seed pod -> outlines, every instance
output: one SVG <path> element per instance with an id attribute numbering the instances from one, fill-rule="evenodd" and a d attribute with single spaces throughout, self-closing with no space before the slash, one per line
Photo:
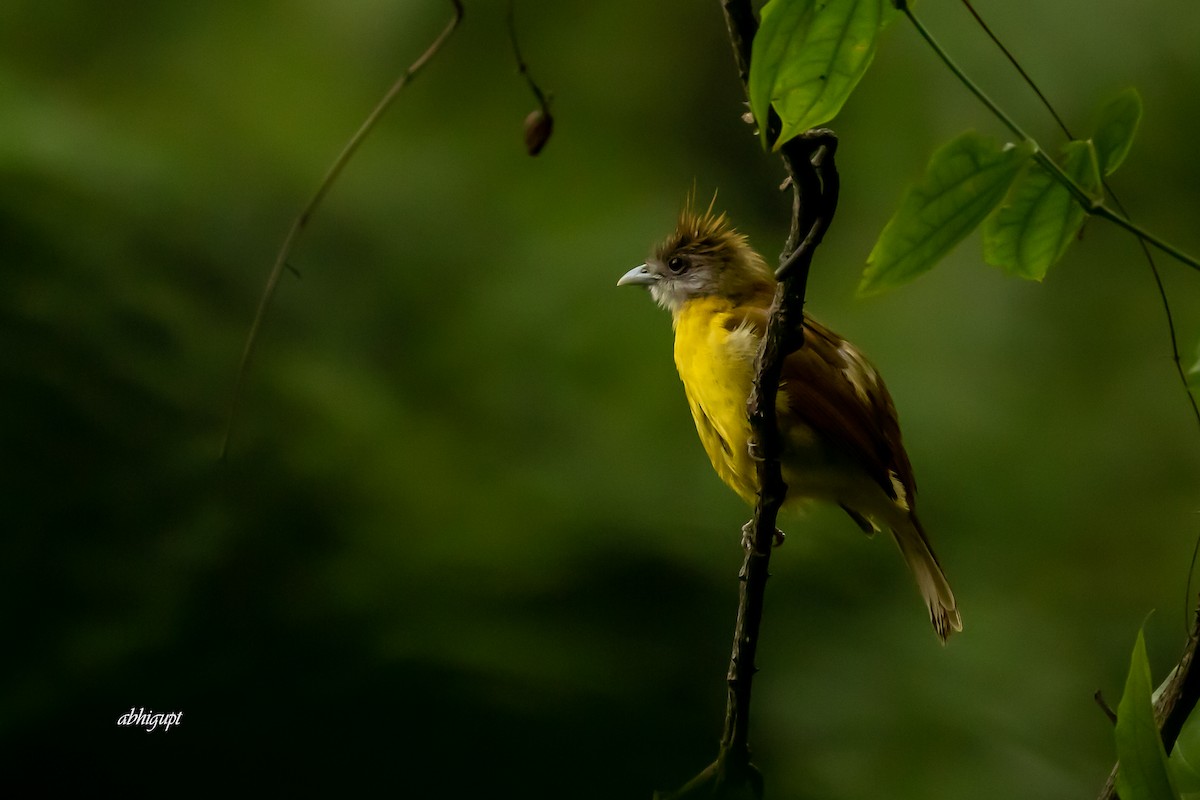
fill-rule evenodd
<path id="1" fill-rule="evenodd" d="M 524 139 L 527 152 L 531 156 L 537 156 L 550 138 L 553 128 L 553 118 L 547 109 L 539 108 L 530 113 L 524 120 Z"/>

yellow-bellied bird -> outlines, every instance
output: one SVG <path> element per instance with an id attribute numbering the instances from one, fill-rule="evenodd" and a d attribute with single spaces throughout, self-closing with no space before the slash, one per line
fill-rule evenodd
<path id="1" fill-rule="evenodd" d="M 810 499 L 839 504 L 865 533 L 890 529 L 919 587 L 936 633 L 943 640 L 963 628 L 954 595 L 915 513 L 915 480 L 903 444 L 894 404 L 878 372 L 853 345 L 804 314 L 804 345 L 785 357 L 776 403 L 778 424 L 783 441 L 782 474 L 788 488 L 785 508 Z M 777 283 L 762 257 L 711 207 L 703 215 L 685 208 L 674 231 L 657 249 L 653 256 L 621 277 L 617 285 L 645 285 L 657 303 L 671 312 L 675 331 L 674 358 L 701 441 L 719 477 L 753 506 L 759 487 L 746 405 L 755 373 L 755 359 Z"/>

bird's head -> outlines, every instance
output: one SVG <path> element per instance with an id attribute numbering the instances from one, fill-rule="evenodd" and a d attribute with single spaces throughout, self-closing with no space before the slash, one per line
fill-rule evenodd
<path id="1" fill-rule="evenodd" d="M 660 244 L 650 258 L 621 277 L 616 285 L 646 285 L 656 302 L 676 315 L 692 299 L 717 295 L 740 304 L 765 294 L 769 298 L 775 287 L 775 278 L 760 255 L 750 247 L 745 236 L 728 224 L 725 214 L 714 215 L 712 205 L 702 214 L 692 209 L 690 202 L 680 215 L 675 231 Z"/>

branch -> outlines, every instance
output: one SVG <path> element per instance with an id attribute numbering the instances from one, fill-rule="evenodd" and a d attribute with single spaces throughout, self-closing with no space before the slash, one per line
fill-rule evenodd
<path id="1" fill-rule="evenodd" d="M 745 0 L 721 0 L 722 7 L 739 77 L 744 87 L 748 87 L 750 65 L 753 40 L 758 28 L 758 23 L 753 13 L 750 3 Z"/>
<path id="2" fill-rule="evenodd" d="M 784 144 L 780 152 L 794 191 L 791 228 L 776 275 L 779 281 L 768 324 L 756 358 L 756 375 L 748 406 L 760 490 L 753 517 L 743 532 L 750 543 L 739 576 L 739 601 L 732 652 L 727 675 L 728 693 L 724 728 L 717 760 L 676 793 L 661 796 L 661 800 L 700 797 L 763 797 L 763 777 L 750 761 L 749 730 L 752 686 L 772 547 L 776 533 L 776 517 L 788 491 L 780 467 L 782 444 L 777 424 L 775 400 L 784 358 L 803 345 L 803 311 L 808 277 L 815 249 L 821 242 L 837 208 L 840 186 L 834 159 L 838 140 L 831 130 L 815 129 Z M 758 25 L 747 0 L 721 0 L 739 74 L 744 86 L 748 80 L 751 44 Z M 777 132 L 779 120 L 773 113 L 768 126 Z M 772 130 L 761 132 L 770 138 Z"/>
<path id="3" fill-rule="evenodd" d="M 1164 684 L 1154 705 L 1155 719 L 1158 724 L 1166 753 L 1170 755 L 1185 722 L 1200 700 L 1200 667 L 1195 656 L 1200 639 L 1200 608 L 1197 608 L 1192 629 L 1180 660 Z M 1097 800 L 1113 800 L 1117 797 L 1115 784 L 1119 763 L 1113 768 Z"/>
<path id="4" fill-rule="evenodd" d="M 441 48 L 462 20 L 463 10 L 460 0 L 449 0 L 453 6 L 453 18 L 424 52 L 405 70 L 371 112 L 334 161 L 311 198 L 293 222 L 269 274 L 245 343 L 237 374 L 221 451 L 221 460 L 227 457 L 234 422 L 240 402 L 250 361 L 256 346 L 267 309 L 273 297 L 295 243 L 324 198 L 364 139 L 400 92 Z"/>
<path id="5" fill-rule="evenodd" d="M 1195 656 L 1198 642 L 1200 642 L 1200 614 L 1198 614 L 1183 654 L 1155 705 L 1155 717 L 1161 724 L 1161 732 L 1166 752 L 1171 753 L 1185 722 L 1200 700 L 1200 667 L 1197 667 Z"/>
<path id="6" fill-rule="evenodd" d="M 813 255 L 833 217 L 837 204 L 839 184 L 834 159 L 837 139 L 830 130 L 813 130 L 793 141 L 800 143 L 783 157 L 793 177 L 794 197 L 793 233 L 787 246 L 804 230 L 803 240 L 785 255 L 777 274 L 780 278 L 768 325 L 757 356 L 755 381 L 748 404 L 760 489 L 754 515 L 748 526 L 753 539 L 740 572 L 739 606 L 728 676 L 729 689 L 725 725 L 718 761 L 718 772 L 726 777 L 717 787 L 755 780 L 761 797 L 762 778 L 750 763 L 749 730 L 751 695 L 772 545 L 776 534 L 776 518 L 787 492 L 780 465 L 782 442 L 777 425 L 775 400 L 785 357 L 803 345 L 803 312 L 807 281 Z"/>

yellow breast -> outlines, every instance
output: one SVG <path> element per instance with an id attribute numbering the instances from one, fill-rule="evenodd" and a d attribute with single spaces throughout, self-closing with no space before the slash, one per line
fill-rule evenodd
<path id="1" fill-rule="evenodd" d="M 750 458 L 747 445 L 750 433 L 746 406 L 754 375 L 754 359 L 758 344 L 757 335 L 747 327 L 730 326 L 732 303 L 717 296 L 690 300 L 675 316 L 674 358 L 701 441 L 718 475 L 749 503 L 754 504 L 757 488 L 755 462 Z"/>

